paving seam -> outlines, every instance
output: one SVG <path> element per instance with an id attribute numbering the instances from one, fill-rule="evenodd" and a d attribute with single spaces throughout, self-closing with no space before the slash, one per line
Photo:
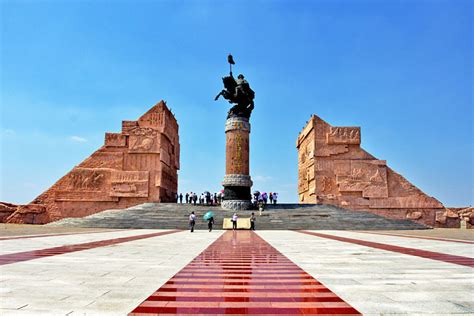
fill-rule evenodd
<path id="1" fill-rule="evenodd" d="M 37 250 L 29 251 L 0 255 L 0 265 L 3 265 L 32 260 L 74 252 L 86 250 L 128 242 L 138 240 L 160 236 L 181 232 L 183 230 L 172 230 L 168 231 L 146 234 L 115 238 L 83 243 L 55 247 Z"/>
<path id="2" fill-rule="evenodd" d="M 310 275 L 255 233 L 251 231 L 227 231 L 216 240 L 188 264 L 132 311 L 128 315 L 187 314 L 265 314 L 269 315 L 282 314 L 317 314 L 360 315 L 358 311 Z"/>
<path id="3" fill-rule="evenodd" d="M 400 253 L 439 261 L 471 267 L 474 267 L 474 259 L 468 257 L 453 255 L 412 248 L 392 245 L 367 241 L 345 237 L 307 231 L 301 230 L 297 230 L 296 232 L 333 240 L 355 244 L 369 247 L 378 249 Z"/>
<path id="4" fill-rule="evenodd" d="M 390 236 L 402 237 L 418 239 L 430 240 L 441 241 L 450 242 L 461 243 L 470 244 L 474 244 L 474 241 L 464 240 L 458 239 L 454 239 L 435 237 L 422 236 L 412 235 L 401 234 L 389 233 L 376 232 L 360 231 L 352 231 L 350 232 L 360 233 Z"/>
<path id="5" fill-rule="evenodd" d="M 76 235 L 86 234 L 103 233 L 118 232 L 126 230 L 124 229 L 113 229 L 115 230 L 111 230 L 103 231 L 104 230 L 98 231 L 77 232 L 75 233 L 67 233 L 47 234 L 34 235 L 18 236 L 4 237 L 0 237 L 0 242 L 5 240 L 26 239 L 34 238 L 49 237 L 63 236 Z"/>

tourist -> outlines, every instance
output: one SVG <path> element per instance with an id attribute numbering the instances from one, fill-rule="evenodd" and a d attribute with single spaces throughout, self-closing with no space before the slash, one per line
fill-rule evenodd
<path id="1" fill-rule="evenodd" d="M 251 213 L 250 222 L 251 226 L 250 228 L 251 230 L 255 230 L 255 224 L 256 218 L 254 214 L 254 212 Z"/>
<path id="2" fill-rule="evenodd" d="M 214 205 L 217 205 L 218 203 L 217 193 L 214 193 L 214 198 L 213 196 L 214 201 Z"/>
<path id="3" fill-rule="evenodd" d="M 190 231 L 193 232 L 194 230 L 195 222 L 196 218 L 196 214 L 195 216 L 194 211 L 192 211 L 189 217 L 189 221 Z"/>
<path id="4" fill-rule="evenodd" d="M 189 193 L 186 193 L 185 197 L 186 203 L 187 205 L 189 202 Z"/>
<path id="5" fill-rule="evenodd" d="M 182 205 L 183 197 L 182 192 L 181 194 L 180 192 L 179 197 L 180 202 Z"/>
<path id="6" fill-rule="evenodd" d="M 276 204 L 277 203 L 278 195 L 275 191 L 273 194 L 273 204 Z"/>
<path id="7" fill-rule="evenodd" d="M 273 196 L 271 191 L 269 194 L 270 205 L 271 204 L 273 203 Z"/>
<path id="8" fill-rule="evenodd" d="M 233 230 L 236 230 L 237 229 L 237 225 L 238 217 L 236 213 L 234 213 L 232 217 L 232 220 Z"/>
<path id="9" fill-rule="evenodd" d="M 214 223 L 214 218 L 211 216 L 208 220 L 208 226 L 209 232 L 212 232 L 212 228 Z"/>
<path id="10" fill-rule="evenodd" d="M 178 193 L 175 193 L 175 200 L 177 204 L 179 201 L 179 197 Z"/>
<path id="11" fill-rule="evenodd" d="M 194 207 L 196 205 L 197 199 L 197 194 L 195 193 L 193 193 L 193 197 Z"/>
<path id="12" fill-rule="evenodd" d="M 265 205 L 267 204 L 268 197 L 266 192 L 263 192 L 262 195 L 262 199 Z"/>
<path id="13" fill-rule="evenodd" d="M 207 192 L 206 195 L 206 201 L 207 199 L 206 203 L 207 205 L 212 204 L 211 196 L 210 192 Z"/>

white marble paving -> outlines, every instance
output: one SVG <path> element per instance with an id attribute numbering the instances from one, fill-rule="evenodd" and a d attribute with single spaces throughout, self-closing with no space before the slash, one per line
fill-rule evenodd
<path id="1" fill-rule="evenodd" d="M 474 314 L 474 269 L 469 267 L 357 245 L 304 234 L 291 231 L 258 231 L 257 233 L 278 250 L 346 301 L 365 315 L 427 315 Z M 436 241 L 428 241 L 422 246 L 441 253 L 445 246 Z M 358 239 L 359 233 L 346 232 L 343 236 Z M 408 247 L 409 243 L 402 239 L 400 246 Z M 326 234 L 333 234 L 333 231 L 317 231 Z M 467 253 L 458 249 L 458 255 Z M 377 237 L 377 243 L 383 240 Z"/>
<path id="2" fill-rule="evenodd" d="M 315 232 L 328 233 L 332 235 L 380 243 L 429 251 L 474 258 L 474 244 L 470 244 L 435 240 L 431 240 L 419 238 L 410 238 L 399 236 L 386 235 L 347 231 L 331 231 L 313 231 Z"/>
<path id="3" fill-rule="evenodd" d="M 43 249 L 67 245 L 77 244 L 109 239 L 139 235 L 144 234 L 154 233 L 165 230 L 133 229 L 135 230 L 126 230 L 78 234 L 43 237 L 28 239 L 22 239 L 0 240 L 0 255 L 28 251 Z"/>
<path id="4" fill-rule="evenodd" d="M 188 230 L 178 233 L 133 241 L 114 245 L 0 266 L 0 315 L 126 315 L 187 264 L 221 235 L 223 231 L 197 231 L 191 234 Z M 134 235 L 137 231 L 123 231 L 113 238 Z M 71 243 L 77 243 L 77 236 L 69 236 L 74 242 L 64 241 Z M 159 232 L 150 230 L 138 230 L 142 233 Z M 104 239 L 109 239 L 111 235 L 101 234 Z M 92 235 L 86 240 L 81 238 L 81 242 L 91 241 Z M 50 241 L 42 245 L 51 246 Z M 21 245 L 21 251 L 27 247 Z"/>

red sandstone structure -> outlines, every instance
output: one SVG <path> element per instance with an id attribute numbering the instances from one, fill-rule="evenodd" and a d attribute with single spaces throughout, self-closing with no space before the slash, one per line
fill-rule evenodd
<path id="1" fill-rule="evenodd" d="M 50 188 L 27 205 L 18 206 L 4 221 L 10 223 L 19 223 L 42 224 L 68 217 L 82 217 L 108 209 L 123 208 L 147 202 L 169 202 L 174 201 L 177 190 L 177 171 L 179 167 L 179 154 L 180 150 L 177 121 L 164 102 L 160 101 L 136 121 L 122 121 L 122 133 L 105 133 L 105 143 L 102 147 L 60 179 Z"/>
<path id="2" fill-rule="evenodd" d="M 390 218 L 397 219 L 408 219 L 432 226 L 459 227 L 459 218 L 450 223 L 445 215 L 449 213 L 438 200 L 425 194 L 399 174 L 388 167 L 385 160 L 379 160 L 361 148 L 361 127 L 333 127 L 314 114 L 298 137 L 296 146 L 298 150 L 299 161 L 298 166 L 298 190 L 300 203 L 317 203 L 334 205 L 349 209 L 366 211 Z"/>

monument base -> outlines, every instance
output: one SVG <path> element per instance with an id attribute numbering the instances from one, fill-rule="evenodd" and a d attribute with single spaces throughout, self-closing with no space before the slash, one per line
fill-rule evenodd
<path id="1" fill-rule="evenodd" d="M 226 210 L 237 211 L 242 210 L 246 210 L 250 209 L 252 205 L 250 200 L 223 200 L 221 204 L 221 207 Z"/>

